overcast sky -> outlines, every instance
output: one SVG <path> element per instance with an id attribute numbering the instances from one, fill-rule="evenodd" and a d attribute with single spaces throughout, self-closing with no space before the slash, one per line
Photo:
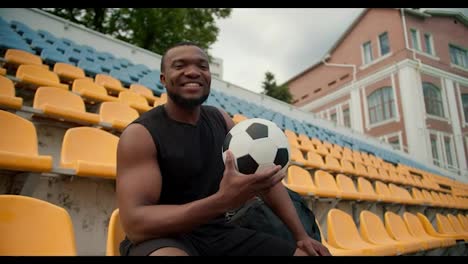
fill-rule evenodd
<path id="1" fill-rule="evenodd" d="M 212 47 L 210 51 L 212 55 L 223 60 L 223 79 L 229 82 L 258 93 L 262 91 L 261 86 L 266 71 L 270 71 L 275 75 L 277 83 L 281 84 L 320 60 L 340 36 L 361 12 L 364 8 L 304 8 L 300 9 L 290 8 L 276 9 L 235 8 L 228 19 L 216 20 L 220 30 L 217 41 Z M 468 17 L 468 9 L 456 9 L 462 12 Z M 442 8 L 452 10 L 455 8 Z"/>

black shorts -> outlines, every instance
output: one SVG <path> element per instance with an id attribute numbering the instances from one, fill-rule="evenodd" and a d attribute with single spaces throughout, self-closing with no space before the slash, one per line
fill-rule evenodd
<path id="1" fill-rule="evenodd" d="M 132 244 L 127 238 L 122 242 L 120 248 L 121 255 L 136 256 L 146 256 L 159 249 L 165 247 L 175 247 L 181 249 L 191 256 L 292 256 L 296 249 L 296 245 L 277 237 L 272 236 L 268 234 L 240 227 L 232 224 L 226 223 L 224 219 L 220 219 L 195 229 L 190 233 L 168 238 L 163 238 L 148 240 L 138 244 Z"/>

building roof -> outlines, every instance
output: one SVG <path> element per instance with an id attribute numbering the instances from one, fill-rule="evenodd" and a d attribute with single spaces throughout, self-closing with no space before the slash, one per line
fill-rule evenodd
<path id="1" fill-rule="evenodd" d="M 463 14 L 464 13 L 451 11 L 441 10 L 425 10 L 421 11 L 418 9 L 414 9 L 404 8 L 405 13 L 412 15 L 417 16 L 424 18 L 428 18 L 434 16 L 452 17 L 458 20 L 468 27 L 468 17 Z M 356 18 L 350 25 L 340 36 L 331 47 L 324 55 L 322 58 L 324 58 L 332 53 L 344 39 L 361 20 L 364 15 L 371 9 L 366 7 Z M 303 71 L 289 79 L 284 83 L 287 84 L 303 75 L 308 72 L 312 70 L 324 62 L 321 60 L 311 66 L 307 68 Z M 399 10 L 402 8 L 394 8 Z"/>

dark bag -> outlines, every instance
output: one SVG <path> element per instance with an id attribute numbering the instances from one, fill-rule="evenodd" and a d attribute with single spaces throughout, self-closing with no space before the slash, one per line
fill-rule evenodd
<path id="1" fill-rule="evenodd" d="M 261 231 L 287 240 L 295 244 L 296 242 L 292 234 L 289 229 L 275 213 L 259 198 L 257 196 L 255 200 L 250 201 L 240 208 L 228 215 L 229 222 L 233 223 L 242 227 Z M 310 237 L 320 242 L 321 242 L 320 232 L 315 220 L 315 215 L 309 208 L 301 196 L 295 192 L 286 188 L 301 221 L 306 231 Z"/>

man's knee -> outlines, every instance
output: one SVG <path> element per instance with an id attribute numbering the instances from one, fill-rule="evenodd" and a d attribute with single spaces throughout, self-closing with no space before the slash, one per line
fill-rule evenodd
<path id="1" fill-rule="evenodd" d="M 188 253 L 181 249 L 174 247 L 164 247 L 154 251 L 149 255 L 152 256 L 189 256 Z"/>

